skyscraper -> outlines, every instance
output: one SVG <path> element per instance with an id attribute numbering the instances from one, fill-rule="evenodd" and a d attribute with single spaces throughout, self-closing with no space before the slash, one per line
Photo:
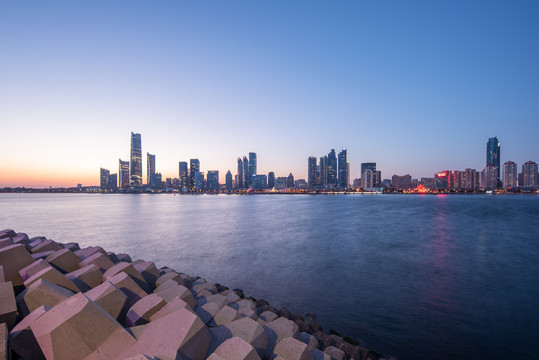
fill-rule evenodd
<path id="1" fill-rule="evenodd" d="M 142 186 L 142 160 L 141 135 L 136 133 L 131 132 L 131 142 L 130 165 L 130 183 L 131 187 L 138 187 Z"/>
<path id="2" fill-rule="evenodd" d="M 236 188 L 241 189 L 243 188 L 243 162 L 240 156 L 237 159 L 237 179 Z"/>
<path id="3" fill-rule="evenodd" d="M 129 186 L 129 161 L 123 161 L 119 158 L 119 187 L 122 189 L 127 189 Z"/>
<path id="4" fill-rule="evenodd" d="M 376 187 L 381 181 L 382 180 L 378 177 L 381 175 L 379 171 L 376 170 L 376 163 L 374 162 L 370 162 L 366 163 L 361 163 L 361 175 L 363 179 L 363 174 L 365 170 L 371 170 L 372 172 L 372 186 L 370 187 Z M 362 179 L 362 183 L 363 185 L 363 181 Z"/>
<path id="5" fill-rule="evenodd" d="M 102 191 L 109 190 L 110 190 L 109 180 L 110 172 L 108 169 L 100 168 L 100 188 Z"/>
<path id="6" fill-rule="evenodd" d="M 517 171 L 517 164 L 511 161 L 508 161 L 503 164 L 503 187 L 505 188 L 509 188 L 516 187 L 518 178 Z"/>
<path id="7" fill-rule="evenodd" d="M 249 172 L 249 160 L 244 155 L 243 160 L 243 188 L 249 188 L 250 183 Z"/>
<path id="8" fill-rule="evenodd" d="M 322 156 L 324 157 L 320 157 L 319 170 L 320 185 L 325 188 L 328 184 L 327 173 L 327 156 Z"/>
<path id="9" fill-rule="evenodd" d="M 308 187 L 310 188 L 314 188 L 316 184 L 317 164 L 317 158 L 312 156 L 308 158 Z"/>
<path id="10" fill-rule="evenodd" d="M 200 171 L 200 163 L 198 159 L 190 159 L 190 170 L 189 168 L 190 174 L 190 189 L 193 190 L 198 189 L 196 190 L 201 190 L 202 188 L 202 183 L 199 184 L 199 188 L 197 188 L 195 183 L 196 177 L 196 173 Z M 198 180 L 203 182 L 203 173 L 202 175 L 202 180 Z"/>
<path id="11" fill-rule="evenodd" d="M 493 190 L 498 188 L 498 180 L 499 168 L 495 165 L 487 165 L 484 169 L 481 175 L 481 184 L 483 189 L 488 190 Z"/>
<path id="12" fill-rule="evenodd" d="M 232 174 L 229 169 L 229 171 L 226 174 L 225 180 L 226 186 L 227 191 L 231 191 L 233 188 L 233 184 L 232 186 L 233 181 L 232 180 Z"/>
<path id="13" fill-rule="evenodd" d="M 373 183 L 374 175 L 372 169 L 368 168 L 367 168 L 361 172 L 361 187 L 364 189 L 372 188 L 374 186 Z"/>
<path id="14" fill-rule="evenodd" d="M 249 155 L 249 182 L 252 182 L 254 177 L 257 175 L 257 157 L 256 153 L 250 152 Z"/>
<path id="15" fill-rule="evenodd" d="M 273 189 L 275 186 L 275 176 L 274 172 L 269 172 L 268 175 L 268 187 L 269 189 Z"/>
<path id="16" fill-rule="evenodd" d="M 486 166 L 497 166 L 496 173 L 496 186 L 492 188 L 497 188 L 501 186 L 501 182 L 500 171 L 501 167 L 500 158 L 501 160 L 500 151 L 500 143 L 497 138 L 498 137 L 489 138 L 489 139 L 486 145 Z M 495 170 L 491 169 L 493 168 L 489 168 L 489 173 Z"/>
<path id="17" fill-rule="evenodd" d="M 287 187 L 289 188 L 293 188 L 294 186 L 294 177 L 292 173 L 290 173 L 287 179 Z"/>
<path id="18" fill-rule="evenodd" d="M 349 165 L 347 161 L 347 149 L 342 147 L 342 151 L 339 153 L 338 158 L 338 184 L 339 188 L 343 189 L 347 189 L 349 185 L 349 177 L 348 172 Z"/>
<path id="19" fill-rule="evenodd" d="M 179 162 L 179 185 L 181 190 L 185 192 L 189 189 L 189 181 L 188 166 L 187 162 Z"/>
<path id="20" fill-rule="evenodd" d="M 220 191 L 219 190 L 219 171 L 215 170 L 213 171 L 208 171 L 207 174 L 207 180 L 208 190 L 214 192 Z"/>
<path id="21" fill-rule="evenodd" d="M 108 180 L 109 189 L 112 191 L 117 191 L 118 189 L 118 177 L 116 173 L 114 173 L 109 175 L 109 182 Z"/>
<path id="22" fill-rule="evenodd" d="M 337 186 L 337 159 L 336 154 L 334 149 L 331 149 L 330 153 L 327 156 L 326 170 L 327 176 L 327 185 L 331 187 L 333 187 Z"/>
<path id="23" fill-rule="evenodd" d="M 537 180 L 538 172 L 538 164 L 532 161 L 526 161 L 522 166 L 522 184 L 518 184 L 522 187 L 530 187 L 537 186 L 538 184 Z"/>
<path id="24" fill-rule="evenodd" d="M 155 164 L 155 155 L 153 155 L 149 153 L 147 153 L 147 184 L 148 186 L 153 187 L 153 175 L 154 177 L 156 171 Z"/>

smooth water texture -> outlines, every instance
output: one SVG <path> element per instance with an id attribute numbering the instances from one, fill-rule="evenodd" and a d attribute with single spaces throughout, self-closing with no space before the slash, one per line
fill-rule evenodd
<path id="1" fill-rule="evenodd" d="M 80 246 L 100 245 L 110 251 L 125 253 L 233 288 L 241 288 L 246 295 L 267 300 L 274 307 L 285 307 L 294 313 L 314 313 L 324 330 L 334 329 L 340 333 L 358 339 L 367 348 L 402 359 L 474 359 L 539 358 L 539 196 L 427 196 L 381 195 L 298 196 L 282 195 L 252 196 L 188 196 L 156 195 L 0 194 L 0 228 L 11 228 L 32 236 L 43 235 L 61 242 L 79 242 Z"/>

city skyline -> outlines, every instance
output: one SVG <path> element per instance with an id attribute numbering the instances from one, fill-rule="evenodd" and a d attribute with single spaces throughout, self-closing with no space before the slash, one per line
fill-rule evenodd
<path id="1" fill-rule="evenodd" d="M 0 121 L 4 135 L 0 149 L 0 186 L 53 187 L 100 184 L 96 174 L 101 167 L 117 172 L 119 159 L 130 162 L 128 132 L 143 133 L 142 153 L 156 154 L 156 167 L 163 177 L 178 177 L 178 162 L 197 158 L 206 170 L 218 170 L 222 184 L 229 169 L 235 175 L 237 154 L 257 153 L 257 173 L 308 179 L 306 158 L 324 156 L 328 150 L 346 147 L 351 181 L 361 176 L 360 163 L 376 162 L 385 179 L 394 174 L 410 174 L 415 178 L 432 177 L 434 172 L 446 169 L 484 169 L 484 140 L 497 135 L 503 148 L 501 164 L 513 160 L 519 167 L 527 161 L 538 161 L 539 103 L 539 74 L 535 63 L 539 53 L 534 34 L 539 33 L 538 3 L 524 2 L 515 7 L 502 2 L 401 4 L 397 3 L 348 3 L 344 4 L 276 2 L 261 5 L 247 2 L 200 4 L 196 3 L 147 4 L 135 1 L 128 4 L 90 4 L 58 3 L 53 6 L 32 2 L 0 4 L 0 43 L 5 51 L 0 59 Z"/>

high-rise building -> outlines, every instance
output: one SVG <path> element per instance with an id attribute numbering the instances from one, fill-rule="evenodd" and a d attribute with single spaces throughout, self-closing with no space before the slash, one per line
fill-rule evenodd
<path id="1" fill-rule="evenodd" d="M 339 188 L 343 189 L 347 189 L 349 186 L 349 164 L 347 160 L 347 149 L 342 147 L 342 151 L 339 153 L 338 158 L 338 184 Z"/>
<path id="2" fill-rule="evenodd" d="M 202 191 L 204 188 L 204 173 L 200 172 L 201 171 L 196 171 L 194 174 L 194 178 L 192 190 L 195 191 Z"/>
<path id="3" fill-rule="evenodd" d="M 489 138 L 489 139 L 486 145 L 486 166 L 496 166 L 497 171 L 496 180 L 496 186 L 491 189 L 501 187 L 501 179 L 500 175 L 501 165 L 500 143 L 497 138 L 498 137 Z M 492 168 L 489 168 L 489 171 L 492 171 Z"/>
<path id="4" fill-rule="evenodd" d="M 364 168 L 366 169 L 362 171 L 361 178 L 361 187 L 364 189 L 370 188 L 374 187 L 374 175 L 373 170 L 369 168 Z"/>
<path id="5" fill-rule="evenodd" d="M 250 182 L 254 180 L 253 179 L 257 174 L 257 157 L 256 153 L 250 152 L 249 155 L 249 180 Z"/>
<path id="6" fill-rule="evenodd" d="M 402 176 L 394 175 L 393 174 L 391 182 L 393 188 L 406 190 L 411 188 L 412 186 L 412 179 L 411 175 L 407 174 Z"/>
<path id="7" fill-rule="evenodd" d="M 434 174 L 434 187 L 439 190 L 446 190 L 449 188 L 448 179 L 449 175 L 449 171 L 443 171 Z"/>
<path id="8" fill-rule="evenodd" d="M 319 179 L 320 185 L 325 188 L 328 184 L 327 169 L 327 163 L 328 157 L 326 156 L 322 156 L 324 157 L 320 157 L 319 164 Z"/>
<path id="9" fill-rule="evenodd" d="M 331 187 L 336 187 L 338 179 L 337 174 L 337 159 L 336 154 L 334 149 L 331 149 L 330 153 L 327 156 L 326 170 L 327 174 L 327 185 Z"/>
<path id="10" fill-rule="evenodd" d="M 274 172 L 269 172 L 268 175 L 268 187 L 269 189 L 273 189 L 275 186 L 275 176 Z"/>
<path id="11" fill-rule="evenodd" d="M 116 173 L 114 173 L 109 175 L 109 189 L 112 191 L 117 191 L 118 189 L 118 177 Z"/>
<path id="12" fill-rule="evenodd" d="M 213 171 L 208 171 L 207 174 L 207 182 L 208 190 L 214 192 L 220 191 L 219 190 L 219 171 L 215 170 Z"/>
<path id="13" fill-rule="evenodd" d="M 153 155 L 149 153 L 147 153 L 147 185 L 151 187 L 153 187 L 153 177 L 156 171 L 155 162 L 155 155 Z"/>
<path id="14" fill-rule="evenodd" d="M 249 171 L 249 160 L 244 155 L 243 160 L 243 188 L 245 189 L 249 188 L 250 182 Z"/>
<path id="15" fill-rule="evenodd" d="M 312 156 L 308 158 L 308 187 L 310 188 L 314 188 L 316 184 L 317 166 L 317 158 Z"/>
<path id="16" fill-rule="evenodd" d="M 509 188 L 516 187 L 517 185 L 518 178 L 517 171 L 517 164 L 511 161 L 508 161 L 503 164 L 503 187 L 505 188 Z"/>
<path id="17" fill-rule="evenodd" d="M 225 182 L 227 191 L 231 191 L 233 188 L 233 183 L 232 174 L 229 169 L 229 171 L 226 174 L 225 178 Z"/>
<path id="18" fill-rule="evenodd" d="M 200 163 L 198 159 L 190 159 L 190 170 L 189 168 L 190 174 L 190 189 L 193 190 L 201 190 L 203 186 L 200 186 L 200 189 L 197 189 L 195 183 L 196 178 L 195 180 L 196 173 L 200 171 Z M 203 178 L 203 173 L 202 175 L 202 180 Z"/>
<path id="19" fill-rule="evenodd" d="M 377 185 L 381 182 L 381 178 L 378 176 L 381 176 L 381 172 L 377 171 L 376 168 L 376 163 L 374 162 L 370 162 L 366 163 L 361 163 L 361 175 L 363 179 L 363 174 L 365 170 L 371 170 L 373 174 L 372 175 L 372 187 L 379 186 Z"/>
<path id="20" fill-rule="evenodd" d="M 238 189 L 242 189 L 243 187 L 243 162 L 240 156 L 237 159 L 237 175 L 236 188 Z"/>
<path id="21" fill-rule="evenodd" d="M 518 184 L 522 187 L 533 187 L 538 185 L 538 165 L 536 162 L 530 161 L 526 161 L 522 166 L 522 184 Z"/>
<path id="22" fill-rule="evenodd" d="M 119 158 L 119 187 L 122 189 L 127 189 L 129 186 L 129 161 L 123 161 Z"/>
<path id="23" fill-rule="evenodd" d="M 141 139 L 141 135 L 136 133 L 131 132 L 131 142 L 130 165 L 130 183 L 131 187 L 138 187 L 142 186 L 142 156 Z"/>
<path id="24" fill-rule="evenodd" d="M 161 189 L 162 187 L 162 174 L 160 173 L 155 173 L 152 178 L 152 183 L 151 187 L 155 189 Z"/>
<path id="25" fill-rule="evenodd" d="M 289 188 L 293 188 L 294 186 L 294 177 L 292 173 L 290 173 L 287 179 L 287 187 Z"/>
<path id="26" fill-rule="evenodd" d="M 487 165 L 484 169 L 481 175 L 481 187 L 486 190 L 493 190 L 498 188 L 499 170 L 497 166 L 493 165 Z"/>
<path id="27" fill-rule="evenodd" d="M 462 181 L 461 182 L 462 189 L 468 191 L 475 191 L 479 190 L 479 178 L 478 173 L 476 169 L 467 168 L 464 172 Z"/>
<path id="28" fill-rule="evenodd" d="M 187 162 L 179 162 L 179 186 L 181 190 L 185 192 L 189 189 L 189 179 L 188 166 Z"/>
<path id="29" fill-rule="evenodd" d="M 109 178 L 110 172 L 108 169 L 100 168 L 100 188 L 102 191 L 109 190 L 110 190 L 109 182 Z"/>

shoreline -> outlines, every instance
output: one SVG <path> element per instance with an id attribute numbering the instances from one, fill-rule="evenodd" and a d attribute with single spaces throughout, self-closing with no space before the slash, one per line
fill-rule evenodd
<path id="1" fill-rule="evenodd" d="M 0 231 L 0 297 L 5 300 L 0 308 L 0 331 L 4 342 L 0 347 L 9 353 L 26 358 L 61 358 L 64 353 L 70 358 L 117 359 L 165 359 L 186 356 L 192 359 L 314 359 L 370 360 L 383 359 L 377 352 L 361 347 L 357 341 L 348 337 L 342 337 L 333 330 L 325 333 L 312 314 L 291 314 L 286 308 L 276 309 L 264 300 L 244 296 L 242 289 L 233 289 L 163 267 L 158 269 L 154 263 L 142 260 L 132 260 L 129 255 L 106 252 L 100 245 L 81 249 L 77 243 L 59 243 L 42 236 L 29 238 L 26 234 L 7 229 Z M 69 340 L 73 336 L 79 339 L 90 337 L 101 340 L 76 346 Z M 229 357 L 231 350 L 235 355 Z"/>

